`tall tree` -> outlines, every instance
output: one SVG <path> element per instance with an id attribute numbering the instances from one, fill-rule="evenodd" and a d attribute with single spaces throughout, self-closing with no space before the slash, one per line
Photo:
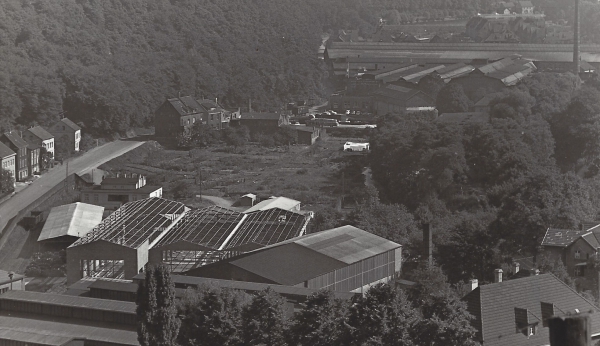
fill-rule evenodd
<path id="1" fill-rule="evenodd" d="M 8 170 L 2 168 L 1 170 L 0 168 L 0 192 L 4 194 L 7 193 L 14 191 L 14 184 L 15 182 L 11 172 Z"/>
<path id="2" fill-rule="evenodd" d="M 137 329 L 138 335 L 138 340 L 142 346 L 153 346 L 157 345 L 176 346 L 176 340 L 181 322 L 177 316 L 177 309 L 175 303 L 175 288 L 168 269 L 165 265 L 153 265 L 146 268 L 145 280 L 140 283 L 138 287 L 136 302 L 137 306 L 136 312 L 138 319 Z"/>
<path id="3" fill-rule="evenodd" d="M 248 346 L 257 345 L 264 345 L 281 346 L 286 345 L 285 338 L 285 331 L 287 327 L 287 319 L 285 315 L 284 306 L 285 302 L 280 296 L 268 287 L 267 289 L 259 292 L 254 296 L 250 304 L 244 307 L 242 311 L 242 326 L 243 344 Z"/>

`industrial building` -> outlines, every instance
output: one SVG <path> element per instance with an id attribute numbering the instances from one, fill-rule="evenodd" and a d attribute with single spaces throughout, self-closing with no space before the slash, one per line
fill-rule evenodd
<path id="1" fill-rule="evenodd" d="M 115 346 L 128 345 L 140 345 L 137 341 L 135 303 L 82 297 L 76 297 L 56 294 L 22 291 L 10 291 L 0 295 L 0 345 L 111 345 Z"/>
<path id="2" fill-rule="evenodd" d="M 374 284 L 390 280 L 401 269 L 401 245 L 372 234 L 352 226 L 345 226 L 295 238 L 197 268 L 189 270 L 185 275 L 209 278 L 270 284 L 348 292 L 361 292 Z"/>
<path id="3" fill-rule="evenodd" d="M 58 242 L 71 244 L 78 239 L 84 236 L 101 222 L 104 210 L 104 207 L 87 204 L 86 203 L 76 202 L 77 203 L 68 204 L 52 208 L 47 218 L 40 235 L 37 241 L 52 242 Z"/>
<path id="4" fill-rule="evenodd" d="M 308 223 L 312 217 L 312 213 L 302 214 L 272 206 L 264 210 L 244 213 L 216 206 L 191 210 L 180 203 L 160 198 L 149 198 L 143 200 L 126 203 L 83 237 L 67 248 L 67 282 L 72 284 L 83 278 L 94 277 L 121 279 L 130 279 L 140 272 L 147 263 L 165 263 L 173 273 L 180 273 L 224 258 L 296 237 L 304 234 Z"/>
<path id="5" fill-rule="evenodd" d="M 162 187 L 147 185 L 145 176 L 133 174 L 124 174 L 124 176 L 118 176 L 114 178 L 104 178 L 99 185 L 94 185 L 90 187 L 82 188 L 80 192 L 81 200 L 84 202 L 96 205 L 101 206 L 108 210 L 115 210 L 125 203 L 152 197 L 162 197 Z"/>

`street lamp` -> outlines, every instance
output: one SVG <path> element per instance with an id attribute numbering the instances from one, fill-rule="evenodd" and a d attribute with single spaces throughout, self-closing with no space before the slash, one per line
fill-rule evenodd
<path id="1" fill-rule="evenodd" d="M 12 285 L 13 281 L 12 281 L 14 276 L 14 272 L 10 271 L 8 274 L 10 281 L 10 288 L 11 292 L 13 288 Z"/>

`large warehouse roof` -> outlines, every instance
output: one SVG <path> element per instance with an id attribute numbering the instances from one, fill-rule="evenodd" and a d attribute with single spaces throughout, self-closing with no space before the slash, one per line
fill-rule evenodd
<path id="1" fill-rule="evenodd" d="M 295 238 L 272 245 L 244 254 L 220 261 L 201 268 L 194 269 L 188 273 L 193 276 L 195 272 L 201 273 L 205 270 L 209 271 L 216 267 L 226 264 L 234 266 L 278 284 L 287 285 L 294 285 L 344 267 L 357 262 L 400 247 L 401 245 L 375 235 L 352 226 L 341 227 L 307 235 Z"/>
<path id="2" fill-rule="evenodd" d="M 244 214 L 231 210 L 217 206 L 213 206 L 205 208 L 189 211 L 182 220 L 175 225 L 154 247 L 159 247 L 179 242 L 185 242 L 206 247 L 206 250 L 217 250 L 221 248 L 230 235 L 238 226 L 245 216 Z"/>
<path id="3" fill-rule="evenodd" d="M 102 240 L 132 248 L 137 248 L 148 240 L 151 243 L 166 232 L 168 227 L 179 217 L 184 214 L 187 208 L 181 203 L 160 198 L 153 197 L 137 201 L 126 203 L 104 220 L 84 237 L 80 238 L 73 244 L 69 247 L 74 247 L 93 242 L 98 240 Z"/>
<path id="4" fill-rule="evenodd" d="M 436 61 L 451 60 L 489 59 L 490 60 L 501 59 L 512 54 L 519 54 L 524 58 L 536 61 L 572 61 L 573 46 L 569 44 L 497 44 L 475 43 L 392 43 L 370 42 L 332 42 L 326 50 L 329 59 L 361 58 L 367 60 L 371 58 L 399 58 L 417 61 L 432 60 Z M 589 62 L 600 62 L 600 45 L 584 45 L 580 45 L 581 51 L 581 60 Z"/>
<path id="5" fill-rule="evenodd" d="M 226 250 L 232 250 L 237 247 L 253 244 L 255 248 L 273 244 L 289 239 L 300 236 L 304 233 L 306 226 L 310 219 L 310 217 L 297 213 L 277 208 L 274 208 L 266 210 L 249 213 L 240 227 L 225 247 Z"/>
<path id="6" fill-rule="evenodd" d="M 52 208 L 38 239 L 40 241 L 66 236 L 80 237 L 84 236 L 102 221 L 102 216 L 104 211 L 104 207 L 87 204 L 85 203 L 78 202 L 70 204 L 64 205 Z"/>

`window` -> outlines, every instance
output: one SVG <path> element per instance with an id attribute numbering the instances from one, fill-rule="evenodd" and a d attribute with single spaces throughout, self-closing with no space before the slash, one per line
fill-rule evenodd
<path id="1" fill-rule="evenodd" d="M 192 123 L 195 123 L 196 122 L 196 118 L 193 118 L 192 121 Z"/>
<path id="2" fill-rule="evenodd" d="M 574 253 L 574 258 L 576 259 L 580 259 L 581 255 L 581 253 L 579 249 L 576 249 Z"/>
<path id="3" fill-rule="evenodd" d="M 214 114 L 211 114 L 211 121 L 215 120 L 214 119 Z"/>
<path id="4" fill-rule="evenodd" d="M 99 197 L 98 199 L 98 194 L 94 194 L 94 202 L 97 203 L 98 203 Z"/>
<path id="5" fill-rule="evenodd" d="M 533 336 L 537 334 L 537 325 L 531 325 L 533 326 L 528 326 L 527 331 L 527 336 Z"/>

